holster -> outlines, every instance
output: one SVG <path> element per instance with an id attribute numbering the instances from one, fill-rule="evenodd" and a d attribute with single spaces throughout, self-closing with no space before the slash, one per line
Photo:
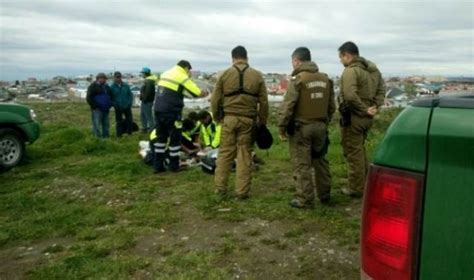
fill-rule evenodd
<path id="1" fill-rule="evenodd" d="M 296 122 L 293 120 L 291 120 L 288 124 L 286 130 L 288 135 L 293 136 L 295 134 L 296 128 Z"/>
<path id="2" fill-rule="evenodd" d="M 313 149 L 312 148 L 311 155 L 312 159 L 316 159 L 324 157 L 328 152 L 328 148 L 330 144 L 329 134 L 327 133 L 326 135 L 325 142 L 321 150 L 320 151 L 316 151 Z"/>
<path id="3" fill-rule="evenodd" d="M 298 121 L 292 120 L 288 123 L 287 130 L 287 134 L 290 136 L 294 136 L 297 130 L 298 131 L 300 127 L 300 124 L 297 122 Z"/>
<path id="4" fill-rule="evenodd" d="M 351 113 L 349 108 L 346 103 L 341 103 L 339 109 L 340 114 L 341 116 L 340 120 L 340 124 L 342 127 L 346 127 L 351 125 Z"/>
<path id="5" fill-rule="evenodd" d="M 217 120 L 219 121 L 223 121 L 224 117 L 224 110 L 222 105 L 221 104 L 218 108 L 218 113 Z"/>

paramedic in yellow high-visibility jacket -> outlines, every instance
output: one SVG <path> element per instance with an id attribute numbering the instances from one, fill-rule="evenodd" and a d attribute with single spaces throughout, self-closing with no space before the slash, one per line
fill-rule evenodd
<path id="1" fill-rule="evenodd" d="M 173 172 L 177 172 L 181 171 L 179 164 L 179 154 L 181 147 L 182 110 L 184 106 L 184 97 L 199 97 L 201 94 L 201 90 L 192 80 L 190 76 L 191 64 L 187 61 L 181 59 L 178 64 L 169 70 L 161 74 L 158 84 L 158 88 L 154 103 L 155 117 L 155 121 L 158 138 L 155 148 L 156 157 L 154 165 L 155 169 L 155 173 L 161 173 L 166 171 L 164 164 L 168 142 L 169 140 L 168 152 L 170 161 L 169 170 Z"/>
<path id="2" fill-rule="evenodd" d="M 201 144 L 202 144 L 204 148 L 209 148 L 215 149 L 219 147 L 221 138 L 221 125 L 215 122 L 211 113 L 207 111 L 201 111 L 199 114 L 199 120 L 201 124 L 200 131 Z"/>

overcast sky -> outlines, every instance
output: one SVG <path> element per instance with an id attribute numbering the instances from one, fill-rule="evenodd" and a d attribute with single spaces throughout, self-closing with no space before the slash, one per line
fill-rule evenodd
<path id="1" fill-rule="evenodd" d="M 311 49 L 313 57 L 322 71 L 335 75 L 343 71 L 338 59 L 337 49 L 344 41 L 352 40 L 358 44 L 361 55 L 375 62 L 386 76 L 419 74 L 432 75 L 457 75 L 474 76 L 474 5 L 472 1 L 259 1 L 157 1 L 90 1 L 0 0 L 0 80 L 24 79 L 28 77 L 44 78 L 59 75 L 75 75 L 120 70 L 124 72 L 138 72 L 144 66 L 149 66 L 154 71 L 166 70 L 180 59 L 190 59 L 194 69 L 211 72 L 227 67 L 230 63 L 230 50 L 239 43 L 248 49 L 251 66 L 266 72 L 291 73 L 290 55 L 296 46 L 306 46 Z"/>

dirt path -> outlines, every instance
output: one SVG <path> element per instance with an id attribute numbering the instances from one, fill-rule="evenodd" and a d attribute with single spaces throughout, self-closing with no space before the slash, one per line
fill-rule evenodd
<path id="1" fill-rule="evenodd" d="M 186 254 L 192 252 L 201 252 L 210 253 L 217 256 L 212 265 L 225 268 L 230 271 L 234 279 L 358 279 L 358 252 L 338 245 L 336 240 L 332 240 L 323 235 L 318 225 L 307 221 L 298 222 L 285 220 L 277 221 L 270 221 L 259 219 L 250 219 L 239 222 L 232 222 L 216 219 L 208 220 L 195 209 L 188 207 L 180 207 L 178 216 L 183 219 L 168 228 L 163 228 L 151 234 L 138 237 L 133 253 L 139 256 L 150 257 L 158 261 L 165 261 L 168 255 L 175 254 Z M 153 271 L 148 274 L 152 278 Z"/>
<path id="2" fill-rule="evenodd" d="M 21 279 L 26 278 L 28 272 L 31 268 L 40 264 L 61 256 L 61 253 L 64 249 L 72 244 L 73 240 L 72 238 L 56 238 L 52 239 L 47 239 L 36 242 L 27 246 L 17 246 L 2 250 L 0 250 L 0 280 L 17 279 Z"/>

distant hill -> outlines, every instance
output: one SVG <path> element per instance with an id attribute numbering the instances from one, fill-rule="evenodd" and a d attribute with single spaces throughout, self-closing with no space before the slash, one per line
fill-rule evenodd
<path id="1" fill-rule="evenodd" d="M 449 82 L 465 82 L 474 83 L 474 77 L 451 77 L 447 78 Z"/>

